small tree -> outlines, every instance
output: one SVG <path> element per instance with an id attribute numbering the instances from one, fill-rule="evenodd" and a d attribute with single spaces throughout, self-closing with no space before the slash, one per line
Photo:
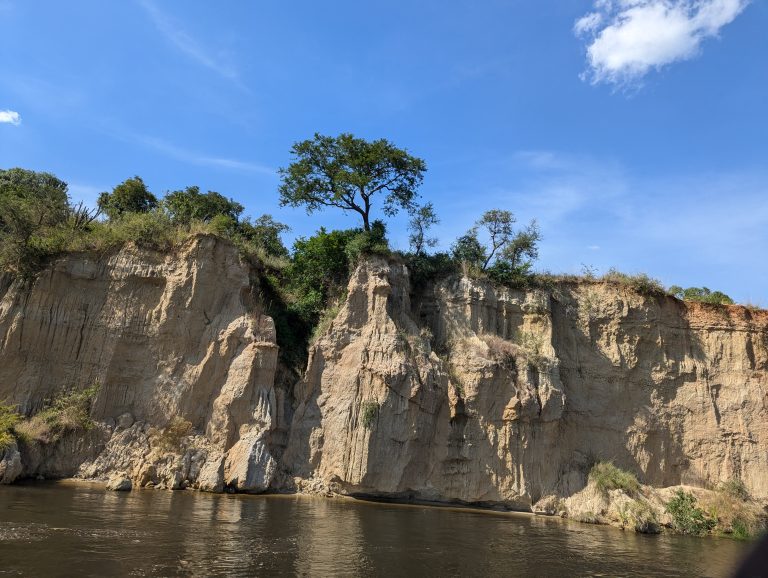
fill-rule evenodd
<path id="1" fill-rule="evenodd" d="M 692 301 L 714 304 L 733 304 L 734 302 L 729 296 L 720 291 L 712 291 L 706 287 L 691 287 L 684 289 L 679 286 L 673 286 L 669 288 L 668 292 L 681 300 Z"/>
<path id="2" fill-rule="evenodd" d="M 370 142 L 345 133 L 335 137 L 324 136 L 316 133 L 313 139 L 295 143 L 291 150 L 295 160 L 288 167 L 279 169 L 282 181 L 279 189 L 281 206 L 304 206 L 309 214 L 324 207 L 334 207 L 347 211 L 354 211 L 362 217 L 364 230 L 369 231 L 371 227 L 370 212 L 375 200 L 383 196 L 384 213 L 390 217 L 402 209 L 411 210 L 426 168 L 425 162 L 383 139 Z"/>
<path id="3" fill-rule="evenodd" d="M 486 250 L 479 240 L 477 227 L 473 227 L 464 235 L 458 238 L 451 249 L 452 256 L 457 261 L 465 262 L 474 267 L 480 268 L 486 260 Z"/>
<path id="4" fill-rule="evenodd" d="M 141 177 L 135 176 L 124 181 L 115 187 L 111 193 L 104 192 L 99 195 L 97 203 L 100 211 L 104 213 L 111 219 L 115 219 L 126 213 L 147 213 L 158 206 L 158 200 L 148 189 Z"/>
<path id="5" fill-rule="evenodd" d="M 284 245 L 281 238 L 282 233 L 289 231 L 290 227 L 284 224 L 274 220 L 272 216 L 268 214 L 264 214 L 252 222 L 248 218 L 239 223 L 239 233 L 247 240 L 263 248 L 265 252 L 269 255 L 281 257 L 289 257 L 288 251 Z"/>
<path id="6" fill-rule="evenodd" d="M 409 236 L 409 242 L 411 249 L 416 255 L 420 255 L 424 254 L 427 247 L 434 247 L 437 243 L 437 239 L 433 237 L 428 237 L 427 232 L 431 227 L 439 223 L 439 219 L 435 213 L 432 203 L 430 202 L 414 210 L 409 224 L 409 228 L 411 232 Z"/>
<path id="7" fill-rule="evenodd" d="M 476 271 L 487 271 L 490 277 L 500 283 L 515 284 L 525 280 L 529 273 L 534 261 L 538 256 L 538 246 L 541 236 L 537 223 L 533 220 L 525 229 L 515 232 L 513 224 L 517 221 L 512 213 L 506 210 L 494 209 L 486 212 L 467 233 L 458 239 L 451 249 L 454 259 L 467 263 Z M 485 247 L 479 237 L 481 229 L 489 239 Z"/>

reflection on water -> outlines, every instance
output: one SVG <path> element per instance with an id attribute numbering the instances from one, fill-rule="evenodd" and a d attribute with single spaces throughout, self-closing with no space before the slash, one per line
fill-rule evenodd
<path id="1" fill-rule="evenodd" d="M 727 576 L 748 545 L 725 539 L 702 539 L 674 536 L 648 536 L 549 518 L 448 509 L 386 505 L 323 498 L 215 495 L 149 490 L 118 494 L 84 484 L 33 484 L 0 488 L 0 575 L 77 576 L 234 576 L 272 575 L 329 576 Z"/>

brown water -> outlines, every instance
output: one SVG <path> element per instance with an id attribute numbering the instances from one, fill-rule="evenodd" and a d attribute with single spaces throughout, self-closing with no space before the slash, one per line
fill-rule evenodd
<path id="1" fill-rule="evenodd" d="M 701 539 L 670 535 L 646 536 L 609 528 L 519 514 L 498 514 L 468 510 L 375 504 L 341 499 L 273 496 L 216 495 L 148 490 L 113 494 L 93 485 L 41 483 L 0 488 L 0 575 L 49 576 L 584 576 L 727 576 L 749 545 L 730 540 L 714 538 Z"/>

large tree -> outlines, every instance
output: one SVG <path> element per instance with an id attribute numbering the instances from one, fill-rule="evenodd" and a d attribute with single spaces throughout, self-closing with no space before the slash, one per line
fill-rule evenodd
<path id="1" fill-rule="evenodd" d="M 288 167 L 279 169 L 282 180 L 279 190 L 281 206 L 304 206 L 309 214 L 326 206 L 358 213 L 362 217 L 364 229 L 368 232 L 371 228 L 370 213 L 376 199 L 381 199 L 385 215 L 392 216 L 401 209 L 411 210 L 427 166 L 423 160 L 413 156 L 384 139 L 369 141 L 345 133 L 336 137 L 332 137 L 315 134 L 313 139 L 297 142 L 292 147 L 293 161 Z"/>

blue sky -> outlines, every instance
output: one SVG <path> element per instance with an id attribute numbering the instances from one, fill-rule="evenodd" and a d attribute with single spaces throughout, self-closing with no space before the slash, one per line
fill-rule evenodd
<path id="1" fill-rule="evenodd" d="M 37 0 L 0 0 L 0 166 L 52 171 L 70 184 L 71 197 L 93 202 L 97 194 L 138 173 L 157 194 L 193 184 L 237 198 L 254 217 L 269 212 L 292 227 L 292 235 L 307 235 L 320 226 L 343 227 L 355 224 L 355 217 L 328 212 L 312 215 L 278 207 L 276 168 L 288 164 L 290 144 L 316 132 L 388 139 L 428 161 L 422 197 L 434 203 L 442 220 L 436 232 L 444 249 L 489 207 L 512 209 L 522 222 L 537 217 L 544 235 L 538 269 L 578 273 L 584 263 L 601 271 L 613 266 L 628 272 L 644 271 L 668 284 L 704 285 L 727 292 L 737 299 L 768 306 L 768 33 L 768 4 L 763 0 L 615 0 L 314 2 Z M 405 217 L 390 224 L 393 244 L 406 247 Z"/>

